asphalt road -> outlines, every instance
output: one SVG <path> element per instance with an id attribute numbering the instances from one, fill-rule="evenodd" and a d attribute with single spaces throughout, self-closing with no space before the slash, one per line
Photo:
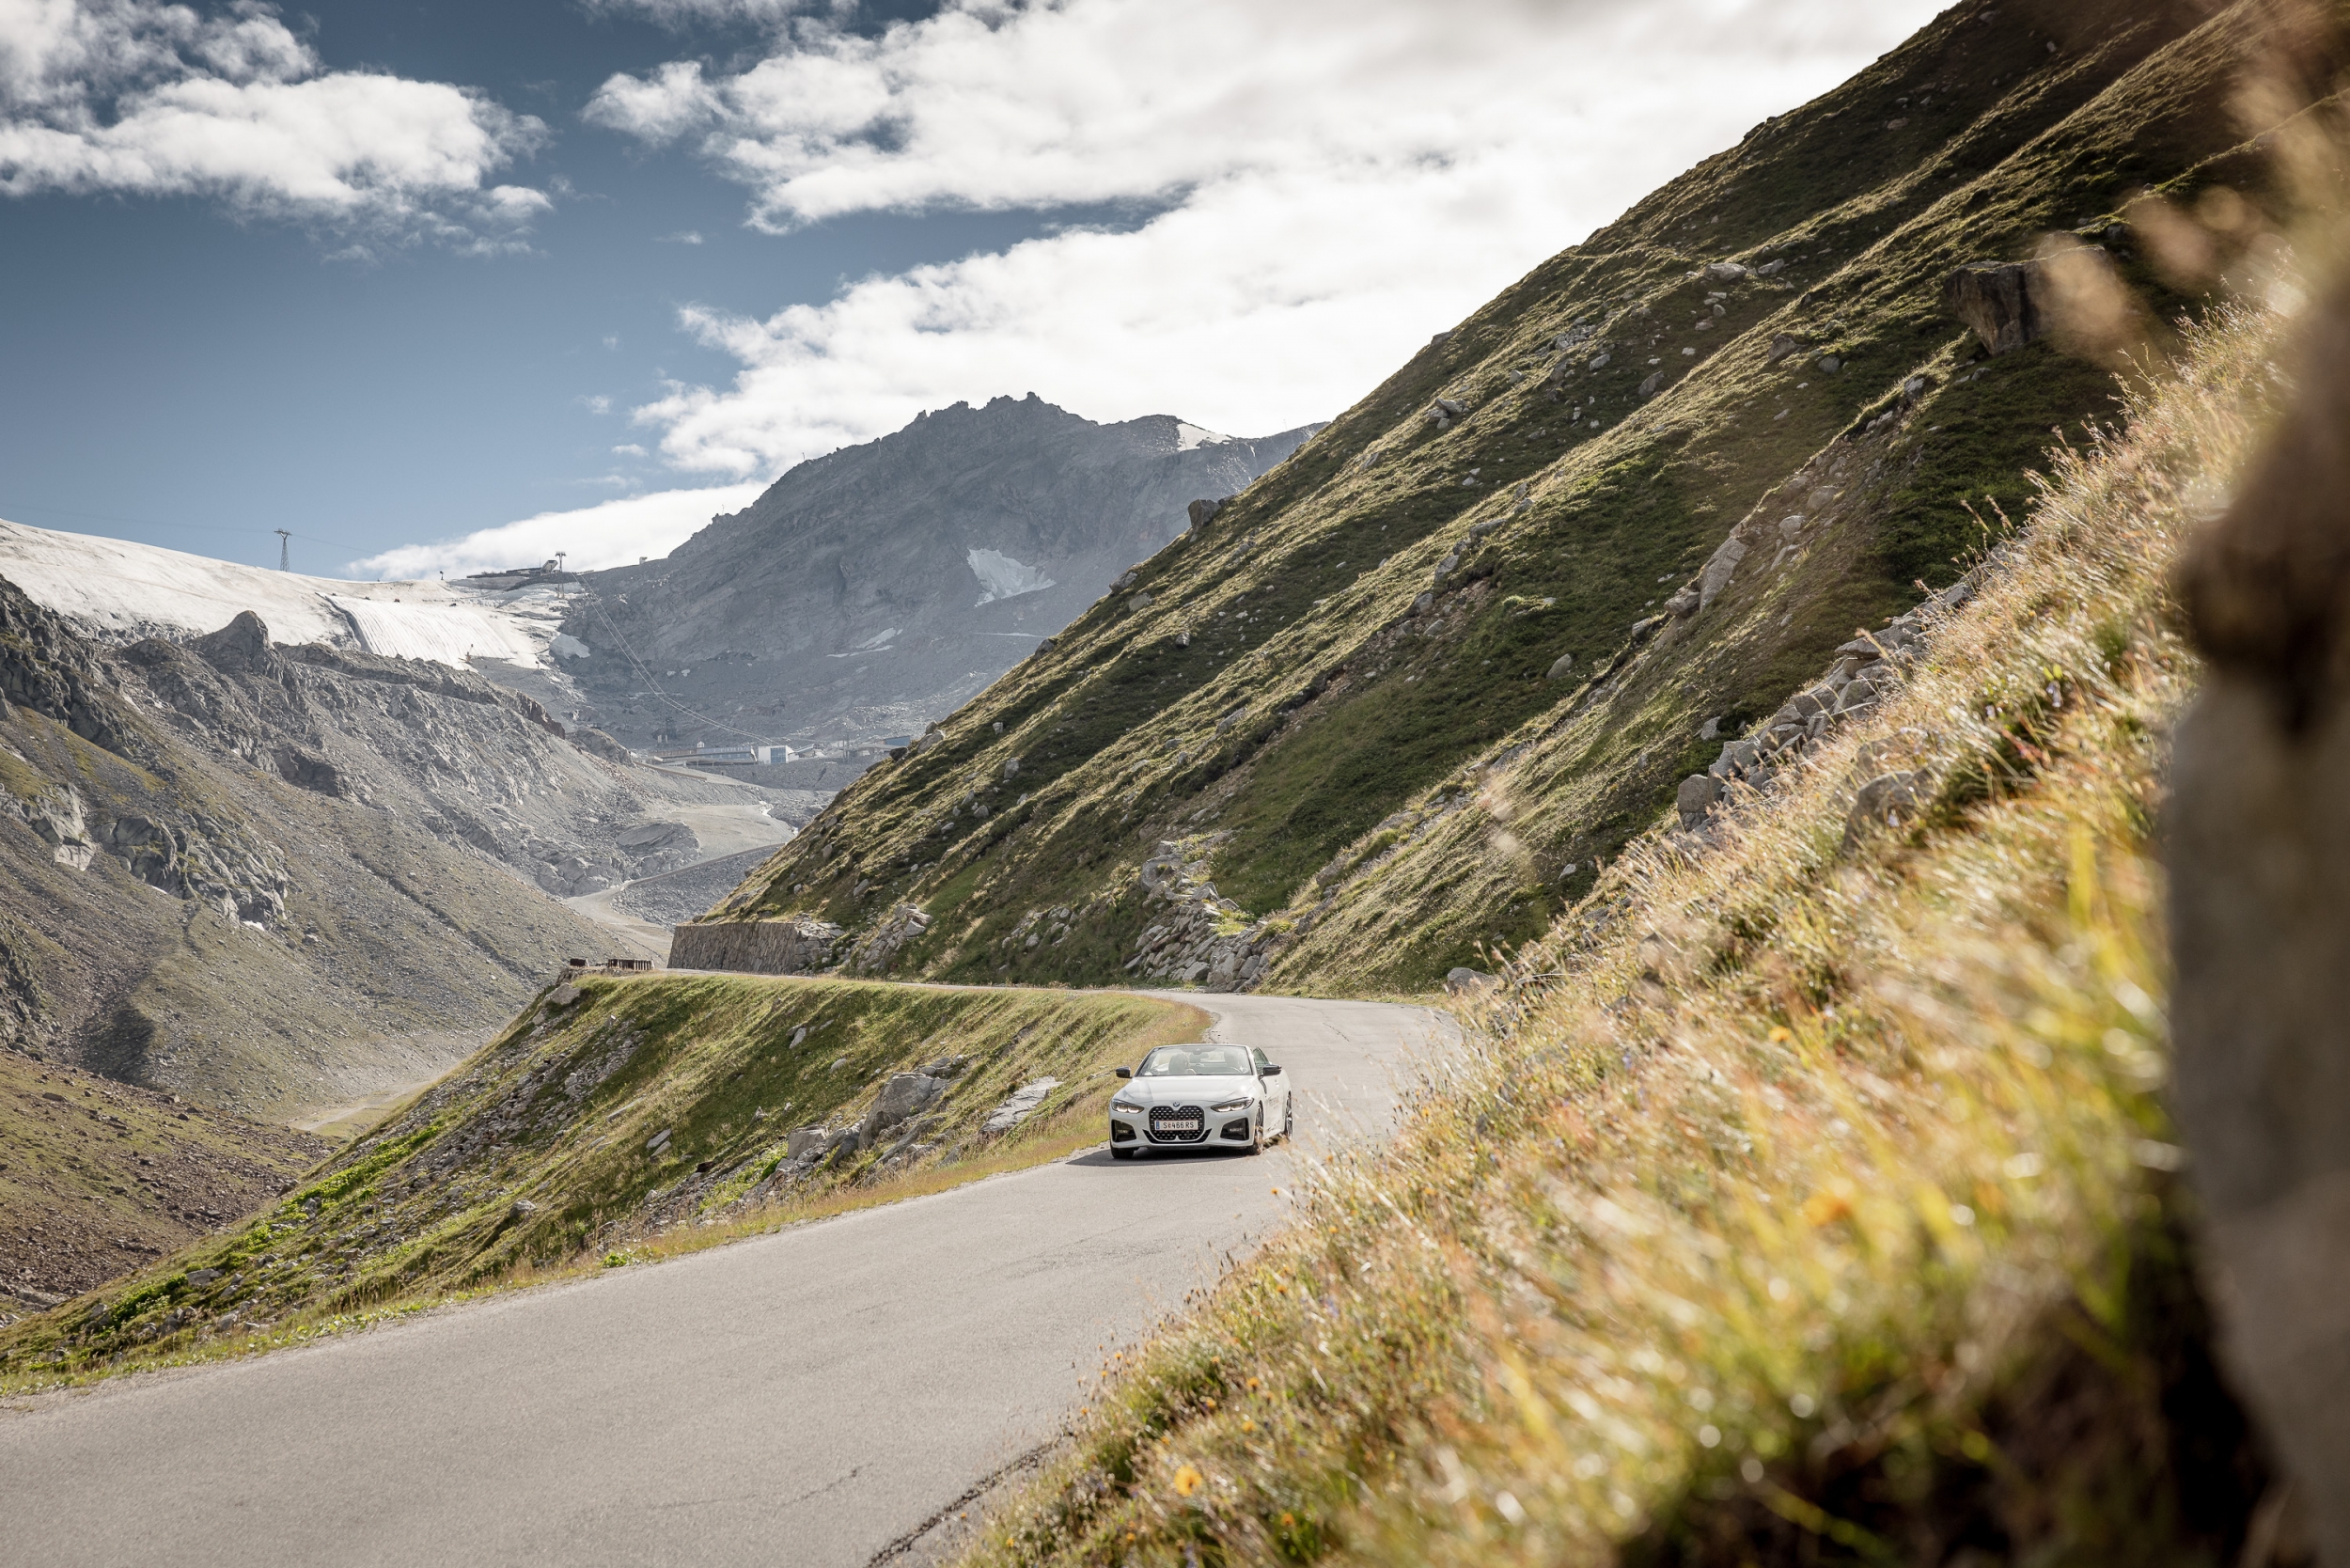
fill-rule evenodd
<path id="1" fill-rule="evenodd" d="M 974 1491 L 1058 1434 L 1106 1348 L 1128 1344 L 1282 1218 L 1297 1163 L 1320 1143 L 1380 1135 L 1414 1057 L 1442 1036 L 1433 1014 L 1370 1003 L 1209 997 L 1218 1038 L 1261 1044 L 1295 1077 L 1298 1148 L 1111 1162 L 1106 1151 L 656 1264 L 507 1297 L 252 1361 L 135 1378 L 0 1417 L 0 1559 L 11 1564 L 758 1564 L 849 1568 L 943 1551 Z"/>

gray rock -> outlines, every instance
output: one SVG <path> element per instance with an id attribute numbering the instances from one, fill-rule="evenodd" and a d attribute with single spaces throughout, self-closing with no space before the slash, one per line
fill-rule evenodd
<path id="1" fill-rule="evenodd" d="M 548 994 L 548 1005 L 556 1008 L 569 1007 L 580 998 L 582 992 L 576 985 L 566 983 L 556 987 Z"/>
<path id="2" fill-rule="evenodd" d="M 884 1086 L 877 1099 L 875 1108 L 881 1117 L 881 1126 L 894 1125 L 928 1106 L 943 1095 L 946 1086 L 941 1079 L 919 1073 L 894 1074 Z"/>
<path id="3" fill-rule="evenodd" d="M 1707 280 L 1720 283 L 1734 283 L 1746 280 L 1753 275 L 1749 269 L 1738 263 L 1724 261 L 1711 264 L 1704 270 Z"/>
<path id="4" fill-rule="evenodd" d="M 206 1285 L 220 1278 L 223 1271 L 216 1268 L 205 1267 L 190 1271 L 186 1277 L 189 1284 L 196 1286 Z"/>
<path id="5" fill-rule="evenodd" d="M 997 1105 L 983 1124 L 982 1133 L 996 1134 L 1010 1131 L 1035 1112 L 1059 1082 L 1056 1077 L 1042 1077 L 1022 1087 Z"/>
<path id="6" fill-rule="evenodd" d="M 1960 268 L 1945 284 L 1945 306 L 1972 332 L 1994 357 L 2018 351 L 2046 335 L 2046 281 L 2038 262 L 2018 263 L 1978 263 Z"/>
<path id="7" fill-rule="evenodd" d="M 1487 989 L 1497 983 L 1495 976 L 1466 966 L 1451 968 L 1448 973 L 1445 983 L 1448 993 L 1457 996 L 1472 995 Z"/>
<path id="8" fill-rule="evenodd" d="M 1221 510 L 1225 503 L 1221 500 L 1197 499 L 1188 503 L 1187 511 L 1190 527 L 1195 530 L 1204 528 Z"/>
<path id="9" fill-rule="evenodd" d="M 1652 374 L 1641 383 L 1638 389 L 1638 395 L 1644 399 L 1653 398 L 1660 390 L 1666 378 L 1666 372 L 1661 370 Z"/>
<path id="10" fill-rule="evenodd" d="M 649 1139 L 645 1146 L 647 1152 L 652 1153 L 660 1153 L 671 1140 L 674 1129 L 666 1127 Z"/>
<path id="11" fill-rule="evenodd" d="M 1790 357 L 1801 353 L 1805 346 L 1800 339 L 1791 335 L 1781 334 L 1775 337 L 1766 357 L 1766 364 L 1774 368 Z"/>
<path id="12" fill-rule="evenodd" d="M 1678 790 L 1676 806 L 1684 828 L 1694 828 L 1704 821 L 1721 797 L 1723 787 L 1721 780 L 1710 775 L 1700 774 L 1684 780 Z"/>
<path id="13" fill-rule="evenodd" d="M 1785 271 L 1788 264 L 1786 260 L 1782 259 L 1772 260 L 1753 270 L 1755 275 L 1765 278 L 1778 276 Z"/>
<path id="14" fill-rule="evenodd" d="M 1700 574 L 1698 585 L 1700 609 L 1709 607 L 1731 582 L 1739 565 L 1748 553 L 1748 546 L 1739 529 L 1734 529 L 1709 559 Z"/>
<path id="15" fill-rule="evenodd" d="M 1831 375 L 1840 374 L 1844 363 L 1836 355 L 1828 355 L 1821 358 L 1817 363 L 1816 368 L 1823 374 Z"/>
<path id="16" fill-rule="evenodd" d="M 2176 978 L 2167 1022 L 2176 1058 L 2169 1102 L 2186 1140 L 2205 1277 L 2221 1324 L 2224 1360 L 2255 1408 L 2306 1508 L 2317 1562 L 2350 1563 L 2350 1017 L 2341 995 L 2350 958 L 2350 817 L 2340 807 L 2350 758 L 2342 506 L 2350 477 L 2341 433 L 2350 420 L 2350 313 L 2338 289 L 2297 324 L 2295 398 L 2224 517 L 2191 544 L 2176 576 L 2178 597 L 2207 666 L 2201 694 L 2176 729 L 2163 841 L 2169 860 L 2170 949 Z M 2165 1021 L 2154 999 L 2121 994 L 2148 1039 L 2147 1079 L 2158 1072 Z M 2141 1149 L 2139 1162 L 2168 1168 L 2177 1154 Z"/>
<path id="17" fill-rule="evenodd" d="M 1571 675 L 1574 663 L 1574 656 L 1571 651 L 1560 655 L 1549 668 L 1547 679 L 1553 681 L 1564 680 Z"/>
<path id="18" fill-rule="evenodd" d="M 1863 783 L 1848 814 L 1843 838 L 1843 849 L 1848 853 L 1872 831 L 1915 820 L 1931 776 L 1923 770 L 1883 774 Z"/>
<path id="19" fill-rule="evenodd" d="M 820 1155 L 828 1148 L 834 1134 L 832 1129 L 822 1126 L 811 1126 L 792 1130 L 787 1137 L 787 1156 L 792 1160 Z"/>
<path id="20" fill-rule="evenodd" d="M 1667 614 L 1677 619 L 1684 619 L 1696 613 L 1701 605 L 1701 596 L 1694 587 L 1684 587 L 1667 601 L 1664 607 Z"/>

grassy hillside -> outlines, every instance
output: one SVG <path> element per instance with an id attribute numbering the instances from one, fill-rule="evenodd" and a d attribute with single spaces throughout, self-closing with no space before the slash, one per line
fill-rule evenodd
<path id="1" fill-rule="evenodd" d="M 762 1225 L 849 1196 L 909 1190 L 1043 1157 L 1079 1137 L 1097 1141 L 1117 1066 L 1158 1043 L 1197 1037 L 1209 1019 L 1192 1007 L 1137 996 L 725 977 L 598 978 L 543 992 L 490 1046 L 244 1224 L 111 1289 L 0 1334 L 0 1377 L 24 1384 L 228 1347 L 283 1342 L 349 1315 L 428 1301 L 542 1269 L 632 1259 L 637 1243 L 681 1228 Z M 791 1129 L 856 1127 L 893 1075 L 938 1067 L 938 1098 L 854 1145 L 798 1162 L 790 1157 Z M 1016 1126 L 990 1133 L 984 1122 L 1017 1089 L 1058 1080 Z"/>
<path id="2" fill-rule="evenodd" d="M 1471 1061 L 1418 1105 L 1396 1144 L 1327 1172 L 1292 1228 L 1106 1384 L 1050 1475 L 992 1525 L 974 1562 L 1841 1563 L 2233 1563 L 2269 1474 L 2210 1356 L 2158 1093 L 2166 1064 L 2161 876 L 2150 855 L 2168 729 L 2197 676 L 2163 585 L 2179 543 L 2241 464 L 2269 415 L 2281 322 L 2246 311 L 2194 334 L 2178 382 L 2147 396 L 2127 432 L 2062 460 L 2030 524 L 1964 610 L 1932 615 L 1927 650 L 1885 703 L 1733 811 L 1710 850 L 1661 833 L 1635 842 L 1479 1011 Z M 1855 815 L 1856 787 L 1892 767 L 1916 784 L 1909 820 L 1873 832 Z"/>
<path id="3" fill-rule="evenodd" d="M 54 1297 L 70 1297 L 240 1220 L 255 1209 L 272 1202 L 335 1147 L 330 1141 L 287 1129 L 256 1124 L 102 1077 L 0 1051 L 0 1316 L 20 1315 Z"/>
<path id="4" fill-rule="evenodd" d="M 1847 86 L 1763 127 L 1533 273 L 1435 344 L 898 761 L 872 771 L 713 914 L 723 919 L 809 912 L 860 932 L 909 900 L 934 917 L 894 970 L 945 978 L 1107 981 L 1121 976 L 1164 909 L 1137 885 L 1143 861 L 1171 844 L 1223 933 L 1247 936 L 1276 988 L 1422 989 L 1491 946 L 1536 936 L 1732 737 L 1821 672 L 1830 650 L 1950 580 L 2003 531 L 2062 430 L 2113 411 L 2119 384 L 2106 369 L 2044 344 L 1987 363 L 1941 302 L 1947 277 L 1968 260 L 2025 257 L 2051 227 L 2103 240 L 2128 196 L 2230 152 L 2242 133 L 2228 106 L 2262 8 L 2035 1 L 1958 7 Z M 1769 534 L 1717 601 L 1689 617 L 1653 620 L 1740 524 Z M 2182 305 L 2120 238 L 2123 268 L 2165 318 Z"/>

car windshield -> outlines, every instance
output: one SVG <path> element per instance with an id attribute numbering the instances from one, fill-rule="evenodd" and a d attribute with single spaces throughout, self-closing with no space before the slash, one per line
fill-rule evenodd
<path id="1" fill-rule="evenodd" d="M 1248 1049 L 1239 1046 L 1203 1044 L 1166 1047 L 1152 1051 L 1137 1074 L 1138 1077 L 1211 1075 L 1241 1076 L 1251 1075 L 1254 1071 Z"/>

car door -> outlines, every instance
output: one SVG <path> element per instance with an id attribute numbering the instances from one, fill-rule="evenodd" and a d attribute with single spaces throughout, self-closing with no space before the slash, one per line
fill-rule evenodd
<path id="1" fill-rule="evenodd" d="M 1261 1084 L 1265 1090 L 1265 1131 L 1268 1136 L 1277 1135 L 1288 1123 L 1290 1088 L 1286 1072 L 1268 1078 L 1264 1075 L 1270 1061 L 1262 1048 L 1252 1048 L 1252 1058 Z"/>

